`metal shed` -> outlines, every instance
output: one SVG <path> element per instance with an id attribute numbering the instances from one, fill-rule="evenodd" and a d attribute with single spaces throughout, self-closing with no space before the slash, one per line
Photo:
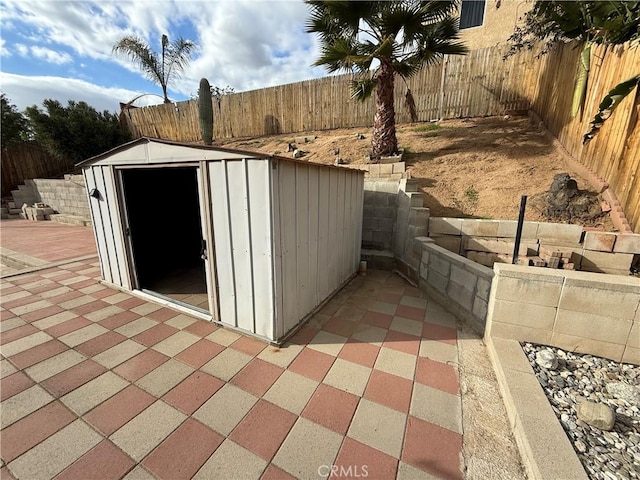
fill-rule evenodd
<path id="1" fill-rule="evenodd" d="M 81 163 L 87 186 L 103 281 L 191 314 L 277 342 L 293 330 L 348 281 L 359 267 L 363 203 L 363 171 L 313 163 L 259 153 L 141 138 Z"/>

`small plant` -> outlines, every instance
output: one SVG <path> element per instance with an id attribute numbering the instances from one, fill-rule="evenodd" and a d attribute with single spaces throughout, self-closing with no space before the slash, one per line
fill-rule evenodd
<path id="1" fill-rule="evenodd" d="M 274 150 L 274 155 L 278 155 L 282 153 L 280 150 L 276 150 L 275 152 Z"/>
<path id="2" fill-rule="evenodd" d="M 409 154 L 413 153 L 410 148 L 411 147 L 404 147 L 401 149 L 404 154 Z"/>
<path id="3" fill-rule="evenodd" d="M 439 132 L 435 131 L 429 131 L 431 132 L 427 132 L 422 135 L 420 135 L 424 138 L 430 138 L 437 137 L 439 136 Z"/>
<path id="4" fill-rule="evenodd" d="M 415 128 L 414 129 L 415 132 L 432 132 L 438 130 L 442 128 L 439 124 L 435 123 L 426 123 L 426 124 L 419 126 Z"/>
<path id="5" fill-rule="evenodd" d="M 467 189 L 464 193 L 465 197 L 470 201 L 473 202 L 477 202 L 477 201 L 479 197 L 479 192 L 472 187 Z"/>

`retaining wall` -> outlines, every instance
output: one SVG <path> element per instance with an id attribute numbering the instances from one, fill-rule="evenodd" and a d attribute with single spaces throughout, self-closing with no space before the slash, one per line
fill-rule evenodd
<path id="1" fill-rule="evenodd" d="M 79 216 L 87 219 L 91 218 L 84 178 L 82 175 L 65 175 L 63 179 L 41 179 L 27 180 L 25 185 L 12 193 L 16 208 L 20 208 L 23 203 L 32 204 L 36 202 L 42 202 L 48 205 L 59 213 Z"/>

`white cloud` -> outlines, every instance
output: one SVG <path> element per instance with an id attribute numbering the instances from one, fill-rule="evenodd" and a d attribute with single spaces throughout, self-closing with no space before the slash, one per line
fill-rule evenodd
<path id="1" fill-rule="evenodd" d="M 0 55 L 6 57 L 11 55 L 11 54 L 7 48 L 5 46 L 6 41 L 2 38 L 0 38 Z"/>
<path id="2" fill-rule="evenodd" d="M 106 88 L 79 79 L 48 76 L 26 76 L 0 72 L 0 83 L 8 98 L 21 110 L 35 103 L 41 108 L 44 99 L 55 99 L 66 105 L 68 100 L 84 101 L 99 111 L 107 110 L 118 112 L 120 102 L 126 103 L 142 93 L 123 88 Z M 162 99 L 155 96 L 146 96 L 135 102 L 136 105 L 144 105 L 162 103 Z"/>
<path id="3" fill-rule="evenodd" d="M 16 44 L 15 48 L 19 55 L 26 57 L 32 56 L 32 57 L 43 60 L 49 63 L 60 65 L 71 63 L 73 59 L 68 53 L 60 51 L 56 51 L 46 47 L 36 46 L 29 46 L 22 44 Z"/>

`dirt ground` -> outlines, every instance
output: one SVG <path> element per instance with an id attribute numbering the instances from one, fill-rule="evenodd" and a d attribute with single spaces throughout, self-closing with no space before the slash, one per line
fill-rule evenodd
<path id="1" fill-rule="evenodd" d="M 517 219 L 521 195 L 533 196 L 549 189 L 554 175 L 565 171 L 577 180 L 579 189 L 594 190 L 593 186 L 570 167 L 565 153 L 551 143 L 545 135 L 525 117 L 489 117 L 472 119 L 452 120 L 433 123 L 399 124 L 397 130 L 399 146 L 405 151 L 404 159 L 411 178 L 418 180 L 420 188 L 425 195 L 424 205 L 430 209 L 432 216 L 468 217 L 494 219 Z M 287 156 L 293 156 L 286 148 L 298 136 L 318 136 L 313 142 L 296 145 L 307 154 L 302 159 L 322 163 L 333 163 L 335 159 L 334 149 L 339 149 L 340 158 L 346 163 L 363 164 L 370 148 L 371 129 L 354 128 L 281 135 L 223 142 L 224 146 Z M 536 221 L 545 220 L 534 208 L 528 207 L 526 220 Z M 613 229 L 610 219 L 605 216 L 592 225 L 609 230 Z M 366 139 L 357 139 L 359 133 L 364 135 Z"/>

